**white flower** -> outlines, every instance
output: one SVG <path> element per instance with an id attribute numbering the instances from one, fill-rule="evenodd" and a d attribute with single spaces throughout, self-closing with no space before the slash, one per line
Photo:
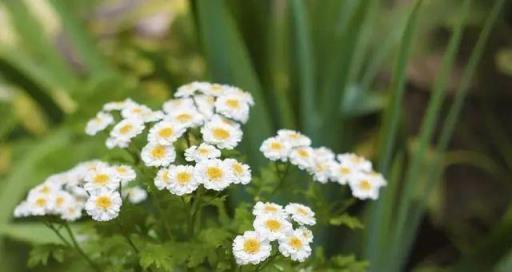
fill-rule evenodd
<path id="1" fill-rule="evenodd" d="M 303 146 L 302 147 L 298 147 L 293 149 L 290 153 L 289 157 L 290 159 L 290 163 L 297 166 L 298 167 L 303 170 L 311 169 L 313 167 L 314 163 L 314 155 L 313 150 L 311 147 Z"/>
<path id="2" fill-rule="evenodd" d="M 249 117 L 249 112 L 250 108 L 248 103 L 243 100 L 243 98 L 237 95 L 232 94 L 230 95 L 224 95 L 219 97 L 215 102 L 215 108 L 217 112 L 227 117 L 242 123 L 246 123 Z"/>
<path id="3" fill-rule="evenodd" d="M 356 172 L 361 171 L 370 171 L 372 170 L 372 166 L 371 162 L 363 157 L 357 155 L 352 153 L 345 153 L 337 156 L 338 161 L 343 165 L 344 165 Z"/>
<path id="4" fill-rule="evenodd" d="M 200 85 L 198 85 L 199 90 L 205 94 L 207 95 L 214 96 L 221 96 L 225 93 L 227 88 L 229 88 L 229 86 L 215 83 L 203 83 Z"/>
<path id="5" fill-rule="evenodd" d="M 118 166 L 113 166 L 113 169 L 115 173 L 118 177 L 123 185 L 124 185 L 133 180 L 136 178 L 136 173 L 134 169 L 128 165 L 116 165 Z"/>
<path id="6" fill-rule="evenodd" d="M 307 243 L 312 243 L 313 241 L 313 234 L 311 230 L 303 226 L 301 226 L 295 230 L 304 240 Z"/>
<path id="7" fill-rule="evenodd" d="M 174 95 L 176 97 L 189 97 L 194 95 L 196 91 L 197 91 L 202 88 L 205 88 L 205 84 L 207 84 L 208 83 L 200 82 L 192 82 L 187 84 L 186 84 L 179 87 Z"/>
<path id="8" fill-rule="evenodd" d="M 292 224 L 287 220 L 281 216 L 271 216 L 264 215 L 260 216 L 257 216 L 253 223 L 253 226 L 256 232 L 260 233 L 264 237 L 270 241 L 273 241 L 285 237 L 288 232 L 292 231 Z"/>
<path id="9" fill-rule="evenodd" d="M 302 232 L 298 231 L 293 231 L 286 236 L 279 239 L 279 250 L 284 257 L 290 257 L 293 261 L 297 261 L 302 262 L 311 255 L 311 249 L 310 245 L 303 237 Z"/>
<path id="10" fill-rule="evenodd" d="M 136 105 L 136 103 L 132 100 L 129 98 L 126 99 L 122 101 L 118 101 L 106 103 L 103 107 L 103 110 L 106 111 L 118 111 L 122 110 L 127 107 Z"/>
<path id="11" fill-rule="evenodd" d="M 111 167 L 107 166 L 100 166 L 93 170 L 89 170 L 85 177 L 86 182 L 84 187 L 87 191 L 92 192 L 102 189 L 114 190 L 118 188 L 120 184 L 120 178 Z"/>
<path id="12" fill-rule="evenodd" d="M 260 201 L 255 204 L 255 205 L 253 209 L 253 215 L 258 216 L 276 216 L 285 218 L 287 215 L 284 210 L 282 206 L 275 203 L 270 202 L 266 202 L 264 203 Z"/>
<path id="13" fill-rule="evenodd" d="M 117 146 L 122 148 L 128 146 L 132 138 L 133 138 L 139 134 L 144 130 L 144 124 L 140 120 L 134 119 L 124 119 L 114 126 L 114 127 L 110 133 L 110 137 L 107 140 L 107 145 L 110 149 Z"/>
<path id="14" fill-rule="evenodd" d="M 187 165 L 171 165 L 169 168 L 169 186 L 167 187 L 171 193 L 180 196 L 191 193 L 197 189 L 200 184 L 196 177 L 194 172 L 195 170 L 193 166 Z"/>
<path id="15" fill-rule="evenodd" d="M 170 176 L 169 169 L 167 168 L 163 168 L 158 171 L 154 181 L 155 186 L 160 190 L 167 189 L 169 188 L 170 182 Z"/>
<path id="16" fill-rule="evenodd" d="M 195 108 L 194 100 L 191 98 L 180 98 L 178 99 L 172 99 L 168 100 L 162 105 L 162 109 L 167 113 L 173 113 L 184 109 Z"/>
<path id="17" fill-rule="evenodd" d="M 147 199 L 147 193 L 143 188 L 139 186 L 135 186 L 135 187 L 124 188 L 122 192 L 123 192 L 123 196 L 128 198 L 128 201 L 133 204 L 137 204 Z"/>
<path id="18" fill-rule="evenodd" d="M 360 172 L 360 173 L 354 175 L 349 183 L 353 196 L 359 199 L 370 199 L 375 200 L 378 198 L 379 192 L 380 187 L 385 186 L 386 182 L 382 176 L 382 175 L 373 172 L 369 173 Z"/>
<path id="19" fill-rule="evenodd" d="M 331 161 L 335 159 L 335 153 L 330 149 L 326 147 L 318 147 L 320 148 L 315 148 L 313 149 L 315 158 L 328 161 Z"/>
<path id="20" fill-rule="evenodd" d="M 354 176 L 354 175 L 358 173 L 355 169 L 351 168 L 349 164 L 345 165 L 344 163 L 333 162 L 330 167 L 331 167 L 330 173 L 331 177 L 331 179 L 337 182 L 342 185 L 344 185 L 348 183 Z"/>
<path id="21" fill-rule="evenodd" d="M 108 221 L 118 216 L 122 202 L 121 197 L 117 191 L 102 190 L 98 193 L 90 197 L 85 204 L 85 208 L 87 212 L 94 220 L 99 221 Z"/>
<path id="22" fill-rule="evenodd" d="M 38 185 L 29 191 L 28 198 L 32 197 L 30 196 L 33 195 L 44 195 L 51 196 L 55 194 L 59 189 L 57 185 L 56 187 L 56 184 L 48 182 L 44 182 L 44 183 Z"/>
<path id="23" fill-rule="evenodd" d="M 290 146 L 287 141 L 283 141 L 281 138 L 277 137 L 270 137 L 263 142 L 260 148 L 260 150 L 264 155 L 264 156 L 270 160 L 275 161 L 279 160 L 280 161 L 287 161 L 290 150 Z"/>
<path id="24" fill-rule="evenodd" d="M 208 143 L 215 145 L 220 148 L 225 149 L 232 149 L 238 145 L 242 138 L 242 132 L 239 126 L 233 122 L 230 122 L 220 117 L 216 118 L 214 117 L 202 127 L 201 132 L 203 136 L 203 140 Z"/>
<path id="25" fill-rule="evenodd" d="M 85 130 L 85 133 L 89 135 L 94 135 L 103 130 L 108 126 L 114 122 L 114 120 L 111 114 L 103 112 L 98 112 L 95 118 L 92 119 L 87 122 Z"/>
<path id="26" fill-rule="evenodd" d="M 306 136 L 296 131 L 291 130 L 287 129 L 279 129 L 277 133 L 280 138 L 284 141 L 288 142 L 291 147 L 306 146 L 312 145 L 311 144 L 311 140 Z"/>
<path id="27" fill-rule="evenodd" d="M 201 143 L 199 146 L 195 146 L 195 145 L 190 147 L 185 150 L 185 158 L 186 160 L 191 162 L 193 161 L 198 162 L 206 159 L 210 159 L 217 158 L 221 156 L 221 151 L 216 148 L 213 146 L 205 143 Z"/>
<path id="28" fill-rule="evenodd" d="M 249 165 L 241 163 L 234 159 L 226 159 L 224 161 L 227 167 L 232 171 L 234 179 L 233 178 L 233 183 L 236 184 L 240 184 L 244 185 L 248 184 L 251 180 L 251 170 L 249 166 Z"/>
<path id="29" fill-rule="evenodd" d="M 182 136 L 185 131 L 185 128 L 177 123 L 166 121 L 161 121 L 154 125 L 149 131 L 148 138 L 148 142 L 154 143 L 162 145 L 170 145 L 174 143 L 178 138 Z"/>
<path id="30" fill-rule="evenodd" d="M 76 202 L 64 208 L 62 212 L 61 213 L 61 217 L 63 220 L 70 221 L 75 221 L 81 218 L 83 208 L 83 204 L 79 203 L 80 202 Z"/>
<path id="31" fill-rule="evenodd" d="M 285 211 L 289 214 L 294 221 L 302 225 L 312 225 L 316 224 L 315 213 L 308 207 L 304 205 L 296 203 L 290 203 L 285 207 Z"/>
<path id="32" fill-rule="evenodd" d="M 202 183 L 205 188 L 208 189 L 218 191 L 222 191 L 232 183 L 234 178 L 232 172 L 226 165 L 222 160 L 216 159 L 210 159 L 201 161 L 196 165 L 195 170 L 195 175 L 197 180 Z"/>
<path id="33" fill-rule="evenodd" d="M 203 115 L 198 112 L 195 108 L 195 106 L 191 105 L 193 106 L 189 108 L 185 108 L 177 109 L 171 112 L 166 115 L 165 119 L 171 122 L 173 122 L 180 125 L 185 128 L 195 127 L 200 125 L 203 123 L 204 119 Z"/>
<path id="34" fill-rule="evenodd" d="M 54 207 L 54 204 L 53 195 L 40 193 L 38 194 L 32 194 L 28 196 L 27 203 L 28 214 L 38 216 L 46 215 L 52 211 Z"/>
<path id="35" fill-rule="evenodd" d="M 233 244 L 233 254 L 235 257 L 236 263 L 240 265 L 255 264 L 260 263 L 269 257 L 271 253 L 271 245 L 266 239 L 256 232 L 252 231 L 246 231 L 243 235 L 239 235 L 234 239 Z"/>
<path id="36" fill-rule="evenodd" d="M 136 104 L 131 104 L 122 109 L 121 114 L 123 118 L 127 119 L 131 119 L 138 120 L 142 122 L 152 122 L 157 121 L 163 118 L 163 113 L 158 111 L 154 112 L 148 107 L 144 105 Z"/>
<path id="37" fill-rule="evenodd" d="M 53 198 L 54 203 L 53 206 L 53 210 L 58 213 L 63 213 L 64 210 L 68 207 L 72 205 L 76 202 L 75 198 L 69 193 L 63 190 L 59 190 L 61 191 L 56 192 Z"/>
<path id="38" fill-rule="evenodd" d="M 30 204 L 27 202 L 29 201 L 23 201 L 15 207 L 14 214 L 13 212 L 14 217 L 18 218 L 22 217 L 26 217 L 31 215 L 30 210 Z"/>
<path id="39" fill-rule="evenodd" d="M 330 160 L 326 158 L 323 158 L 315 157 L 313 161 L 313 163 L 312 167 L 307 170 L 313 175 L 313 179 L 321 183 L 327 183 L 332 176 L 331 171 L 333 167 L 334 163 L 335 165 L 337 163 L 333 160 Z"/>
<path id="40" fill-rule="evenodd" d="M 150 142 L 143 148 L 141 153 L 141 157 L 146 166 L 156 166 L 154 167 L 162 166 L 166 166 L 173 162 L 176 157 L 176 153 L 174 147 Z"/>

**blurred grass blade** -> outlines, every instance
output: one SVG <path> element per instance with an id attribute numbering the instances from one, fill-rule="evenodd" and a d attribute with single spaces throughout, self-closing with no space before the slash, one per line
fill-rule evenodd
<path id="1" fill-rule="evenodd" d="M 407 17 L 406 23 L 403 29 L 399 50 L 398 58 L 395 64 L 394 74 L 390 89 L 392 93 L 391 100 L 386 111 L 384 113 L 379 144 L 379 153 L 378 166 L 379 170 L 384 176 L 388 176 L 389 165 L 392 155 L 401 109 L 405 86 L 405 79 L 406 67 L 412 44 L 414 31 L 416 27 L 419 12 L 422 1 L 418 0 L 415 3 Z M 379 252 L 381 247 L 380 243 L 389 244 L 382 241 L 383 237 L 378 237 L 381 233 L 379 229 L 383 223 L 385 214 L 384 204 L 387 207 L 394 207 L 394 203 L 389 203 L 383 204 L 385 200 L 391 202 L 395 199 L 385 197 L 378 200 L 370 206 L 369 229 L 367 235 L 366 255 L 369 259 L 370 263 L 379 263 L 379 259 L 382 258 L 379 254 L 385 254 L 390 251 Z M 372 266 L 370 271 L 381 271 L 380 267 L 376 270 L 371 270 L 376 266 Z M 396 194 L 388 189 L 386 194 Z"/>
<path id="2" fill-rule="evenodd" d="M 425 159 L 426 152 L 431 142 L 433 131 L 436 125 L 448 84 L 448 80 L 452 73 L 456 55 L 461 42 L 462 32 L 468 18 L 472 0 L 465 0 L 462 5 L 460 19 L 455 26 L 452 34 L 438 74 L 433 86 L 430 100 L 421 126 L 417 149 L 413 152 L 410 165 L 406 173 L 404 186 L 398 209 L 395 238 L 397 242 L 401 241 L 395 248 L 402 253 L 398 253 L 398 261 L 404 258 L 408 251 L 406 245 L 409 238 L 404 235 L 405 229 L 410 229 L 410 222 L 408 223 L 408 216 L 415 211 L 411 209 L 414 194 L 418 188 L 419 181 L 421 178 L 422 163 Z"/>
<path id="3" fill-rule="evenodd" d="M 61 21 L 61 24 L 76 50 L 79 56 L 80 61 L 84 63 L 90 74 L 96 74 L 101 75 L 109 70 L 109 68 L 104 61 L 104 60 L 94 45 L 94 42 L 85 28 L 77 18 L 70 6 L 72 1 L 50 0 L 49 2 L 53 7 L 59 16 Z"/>
<path id="4" fill-rule="evenodd" d="M 267 109 L 264 95 L 261 87 L 251 63 L 247 50 L 243 44 L 235 24 L 226 7 L 225 1 L 216 1 L 198 0 L 194 2 L 197 8 L 197 12 L 200 36 L 210 73 L 214 81 L 236 85 L 250 92 L 254 97 L 256 104 L 251 112 L 251 117 L 244 134 L 246 144 L 245 147 L 249 149 L 248 152 L 251 156 L 252 161 L 259 164 L 263 162 L 262 157 L 259 151 L 259 147 L 263 139 L 271 135 L 272 122 Z"/>
<path id="5" fill-rule="evenodd" d="M 380 172 L 386 176 L 389 169 L 389 165 L 394 147 L 395 142 L 395 138 L 402 109 L 401 108 L 405 87 L 406 68 L 408 59 L 411 49 L 414 31 L 416 27 L 419 12 L 422 0 L 417 0 L 410 12 L 402 35 L 399 50 L 399 54 L 393 72 L 393 79 L 390 88 L 392 93 L 388 108 L 384 113 L 378 147 L 379 149 L 378 167 Z"/>
<path id="6" fill-rule="evenodd" d="M 296 49 L 296 55 L 298 70 L 298 75 L 300 95 L 299 94 L 300 99 L 299 116 L 303 123 L 304 132 L 308 135 L 314 134 L 314 130 L 317 129 L 314 125 L 318 123 L 317 110 L 315 107 L 316 103 L 315 86 L 316 86 L 315 79 L 315 66 L 311 41 L 309 17 L 306 13 L 306 9 L 303 0 L 292 0 L 290 5 L 294 34 Z"/>

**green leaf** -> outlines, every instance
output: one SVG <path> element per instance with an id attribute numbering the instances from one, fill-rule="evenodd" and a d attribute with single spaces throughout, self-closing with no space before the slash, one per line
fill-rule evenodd
<path id="1" fill-rule="evenodd" d="M 342 256 L 344 255 L 339 255 L 332 258 L 331 261 L 334 268 L 340 269 L 335 271 L 356 272 L 362 272 L 367 271 L 369 264 L 368 262 L 364 261 L 358 261 L 355 257 L 354 255 Z"/>
<path id="2" fill-rule="evenodd" d="M 44 245 L 40 245 L 33 247 L 29 254 L 28 265 L 31 268 L 41 265 L 46 266 L 49 260 L 53 259 L 60 263 L 64 261 L 64 257 L 66 252 L 66 248 L 60 245 L 50 244 L 46 244 Z"/>
<path id="3" fill-rule="evenodd" d="M 144 250 L 140 250 L 139 262 L 141 266 L 145 269 L 152 267 L 154 267 L 159 270 L 166 271 L 170 271 L 173 266 L 173 256 L 171 255 L 173 252 L 170 247 L 164 244 L 149 244 L 144 247 Z"/>
<path id="4" fill-rule="evenodd" d="M 345 226 L 353 230 L 356 229 L 360 229 L 364 228 L 364 226 L 360 220 L 356 217 L 351 216 L 345 213 L 339 216 L 335 217 L 334 217 L 329 220 L 329 224 L 336 226 Z"/>

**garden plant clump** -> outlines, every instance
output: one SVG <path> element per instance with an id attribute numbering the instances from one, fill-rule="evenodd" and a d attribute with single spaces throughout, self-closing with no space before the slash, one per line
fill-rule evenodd
<path id="1" fill-rule="evenodd" d="M 282 269 L 318 268 L 336 263 L 336 258 L 324 258 L 321 248 L 315 249 L 314 236 L 315 230 L 340 215 L 330 210 L 344 210 L 348 199 L 334 201 L 328 210 L 314 211 L 325 203 L 316 192 L 324 184 L 331 182 L 349 186 L 352 196 L 361 200 L 378 198 L 379 189 L 387 184 L 383 176 L 373 170 L 371 162 L 355 154 L 336 154 L 327 147 L 314 148 L 309 138 L 297 131 L 282 129 L 261 143 L 260 152 L 271 161 L 260 169 L 255 169 L 244 162 L 244 155 L 235 149 L 243 139 L 243 125 L 248 121 L 250 108 L 254 105 L 252 95 L 236 87 L 204 82 L 195 82 L 179 87 L 174 98 L 164 103 L 161 110 L 154 110 L 130 99 L 105 104 L 100 112 L 86 124 L 86 134 L 105 138 L 105 145 L 115 156 L 80 163 L 68 171 L 53 175 L 32 189 L 14 211 L 15 217 L 38 216 L 62 241 L 47 248 L 47 254 L 54 256 L 79 254 L 95 271 L 168 271 L 187 268 L 201 270 L 231 271 L 238 269 L 245 271 L 258 271 L 272 267 Z M 288 174 L 291 167 L 298 173 L 305 171 L 311 175 L 311 182 L 301 189 Z M 294 191 L 294 197 L 281 206 L 283 200 L 278 197 L 282 190 Z M 230 193 L 236 190 L 245 191 L 243 199 L 233 199 Z M 364 268 L 364 263 L 352 260 L 354 267 Z M 71 246 L 73 251 L 58 251 Z M 353 221 L 348 214 L 341 214 Z"/>

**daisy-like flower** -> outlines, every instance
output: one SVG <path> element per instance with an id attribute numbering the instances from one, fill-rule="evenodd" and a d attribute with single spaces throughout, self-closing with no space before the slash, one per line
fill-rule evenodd
<path id="1" fill-rule="evenodd" d="M 267 159 L 274 161 L 287 161 L 290 150 L 290 145 L 285 141 L 278 137 L 270 137 L 263 142 L 260 148 L 260 150 Z"/>
<path id="2" fill-rule="evenodd" d="M 103 130 L 108 126 L 114 122 L 113 116 L 111 114 L 103 112 L 98 112 L 96 116 L 92 119 L 87 122 L 85 130 L 85 133 L 89 135 L 95 135 L 99 132 Z"/>
<path id="3" fill-rule="evenodd" d="M 291 232 L 287 235 L 279 240 L 279 250 L 284 257 L 290 257 L 293 261 L 297 261 L 302 262 L 311 255 L 311 249 L 310 245 L 303 237 L 302 232 L 296 230 L 296 231 Z"/>
<path id="4" fill-rule="evenodd" d="M 225 159 L 224 162 L 229 169 L 230 169 L 233 174 L 233 183 L 236 184 L 240 184 L 245 185 L 252 181 L 251 180 L 252 176 L 251 175 L 251 168 L 249 168 L 249 165 L 240 162 L 234 159 Z"/>
<path id="5" fill-rule="evenodd" d="M 149 131 L 148 138 L 148 142 L 155 143 L 162 145 L 170 145 L 174 143 L 178 138 L 182 136 L 185 131 L 185 128 L 177 123 L 166 121 L 161 121 L 154 125 Z"/>
<path id="6" fill-rule="evenodd" d="M 313 149 L 310 147 L 306 146 L 303 146 L 295 148 L 290 152 L 289 159 L 290 157 L 290 163 L 297 166 L 298 168 L 303 170 L 307 170 L 312 168 L 314 164 L 314 156 Z"/>
<path id="7" fill-rule="evenodd" d="M 167 187 L 171 193 L 180 196 L 191 193 L 197 189 L 200 184 L 195 175 L 195 170 L 193 166 L 187 165 L 171 165 L 169 168 L 169 186 Z"/>
<path id="8" fill-rule="evenodd" d="M 325 160 L 327 161 L 331 161 L 335 160 L 335 153 L 330 149 L 326 147 L 318 147 L 320 148 L 315 148 L 313 149 L 315 157 L 315 158 Z"/>
<path id="9" fill-rule="evenodd" d="M 39 185 L 30 190 L 28 196 L 30 199 L 31 195 L 44 195 L 51 196 L 55 194 L 59 189 L 58 188 L 55 184 L 49 182 L 45 182 Z"/>
<path id="10" fill-rule="evenodd" d="M 134 101 L 129 98 L 126 99 L 122 101 L 118 101 L 106 103 L 103 107 L 103 111 L 108 111 L 106 112 L 115 111 L 119 111 L 124 109 L 125 108 L 137 105 Z"/>
<path id="11" fill-rule="evenodd" d="M 114 126 L 114 127 L 110 133 L 110 137 L 107 140 L 107 147 L 112 148 L 117 146 L 123 148 L 128 146 L 132 138 L 133 138 L 139 134 L 144 130 L 144 123 L 139 120 L 135 119 L 124 119 Z"/>
<path id="12" fill-rule="evenodd" d="M 117 191 L 103 190 L 93 195 L 86 201 L 85 208 L 87 212 L 94 220 L 99 221 L 109 221 L 118 216 L 122 202 L 121 197 Z"/>
<path id="13" fill-rule="evenodd" d="M 53 206 L 53 210 L 58 213 L 62 213 L 66 208 L 70 206 L 76 202 L 75 198 L 69 193 L 65 191 L 61 190 L 55 194 L 53 198 L 54 202 Z"/>
<path id="14" fill-rule="evenodd" d="M 228 187 L 232 183 L 234 179 L 232 171 L 226 165 L 222 160 L 216 159 L 210 159 L 201 161 L 196 165 L 195 170 L 195 175 L 196 179 L 200 181 L 206 189 L 221 191 Z"/>
<path id="15" fill-rule="evenodd" d="M 142 202 L 147 199 L 147 193 L 143 188 L 139 186 L 134 186 L 136 187 L 132 187 L 123 189 L 122 194 L 123 192 L 123 197 L 127 197 L 129 202 L 133 204 L 137 204 Z"/>
<path id="16" fill-rule="evenodd" d="M 118 177 L 123 185 L 124 185 L 133 180 L 136 178 L 136 174 L 135 170 L 131 167 L 127 165 L 117 165 L 112 167 L 115 173 Z"/>
<path id="17" fill-rule="evenodd" d="M 27 200 L 23 201 L 16 206 L 14 211 L 13 214 L 15 218 L 26 217 L 31 215 L 30 209 L 30 205 Z"/>
<path id="18" fill-rule="evenodd" d="M 215 108 L 217 112 L 227 117 L 242 123 L 246 123 L 249 117 L 249 112 L 250 108 L 248 103 L 244 101 L 243 97 L 235 94 L 224 95 L 219 97 L 215 102 Z"/>
<path id="19" fill-rule="evenodd" d="M 27 208 L 28 214 L 32 215 L 39 216 L 45 215 L 52 211 L 54 207 L 54 204 L 53 195 L 47 194 L 40 193 L 36 194 L 32 194 L 28 196 L 27 203 Z"/>
<path id="20" fill-rule="evenodd" d="M 222 149 L 232 149 L 238 145 L 242 138 L 242 132 L 239 126 L 233 122 L 230 122 L 220 117 L 216 118 L 214 117 L 202 127 L 201 132 L 203 136 L 203 140 L 208 143 L 215 145 Z"/>
<path id="21" fill-rule="evenodd" d="M 372 169 L 372 165 L 370 161 L 361 156 L 351 153 L 345 153 L 337 156 L 338 161 L 342 164 L 356 172 L 363 171 L 371 171 Z"/>
<path id="22" fill-rule="evenodd" d="M 168 168 L 163 168 L 158 171 L 154 181 L 155 186 L 160 190 L 167 189 L 169 188 L 171 180 L 170 179 L 170 173 Z"/>
<path id="23" fill-rule="evenodd" d="M 200 113 L 207 119 L 211 118 L 214 114 L 214 108 L 215 100 L 213 97 L 206 95 L 198 95 L 194 96 L 195 105 L 197 105 L 197 109 L 199 113 Z"/>
<path id="24" fill-rule="evenodd" d="M 353 176 L 349 183 L 353 196 L 359 199 L 370 199 L 375 200 L 378 198 L 379 192 L 380 187 L 385 186 L 386 182 L 380 174 L 372 172 L 368 173 L 361 172 Z"/>
<path id="25" fill-rule="evenodd" d="M 89 170 L 85 177 L 85 183 L 84 187 L 87 191 L 92 192 L 102 189 L 114 190 L 118 188 L 120 183 L 120 178 L 115 172 L 112 167 L 106 166 L 96 167 L 94 170 Z"/>
<path id="26" fill-rule="evenodd" d="M 74 202 L 63 209 L 61 213 L 61 217 L 63 220 L 70 221 L 70 222 L 75 221 L 81 218 L 83 208 L 83 204 L 82 204 L 78 202 Z"/>
<path id="27" fill-rule="evenodd" d="M 148 107 L 147 106 L 134 103 L 129 105 L 122 109 L 121 113 L 122 117 L 126 119 L 130 119 L 139 120 L 143 122 L 152 122 L 160 120 L 163 116 L 163 112 L 155 112 L 153 111 Z"/>
<path id="28" fill-rule="evenodd" d="M 163 145 L 156 143 L 152 143 L 150 142 L 143 148 L 141 153 L 141 157 L 146 166 L 153 166 L 157 167 L 162 166 L 167 166 L 174 161 L 176 157 L 176 153 L 174 147 L 169 145 Z"/>
<path id="29" fill-rule="evenodd" d="M 255 205 L 253 209 L 253 215 L 258 216 L 274 216 L 281 217 L 285 218 L 287 215 L 285 211 L 282 206 L 275 203 L 269 202 L 265 202 L 258 201 Z"/>
<path id="30" fill-rule="evenodd" d="M 327 183 L 332 176 L 331 172 L 332 168 L 332 165 L 336 163 L 335 162 L 334 160 L 323 159 L 321 158 L 315 157 L 313 161 L 313 164 L 309 171 L 313 176 L 313 179 L 321 183 Z"/>
<path id="31" fill-rule="evenodd" d="M 255 264 L 260 263 L 269 257 L 271 253 L 271 246 L 269 242 L 261 235 L 254 231 L 246 231 L 243 235 L 239 235 L 234 239 L 233 244 L 233 254 L 235 257 L 236 263 L 240 265 Z"/>
<path id="32" fill-rule="evenodd" d="M 176 99 L 170 99 L 163 103 L 162 108 L 164 112 L 168 114 L 173 113 L 180 110 L 186 109 L 195 108 L 194 100 L 191 98 L 180 98 Z"/>
<path id="33" fill-rule="evenodd" d="M 203 160 L 217 158 L 221 156 L 221 151 L 219 150 L 213 146 L 205 143 L 201 143 L 199 146 L 195 146 L 195 145 L 190 147 L 185 150 L 185 158 L 186 160 L 191 162 L 193 161 L 198 162 Z"/>
<path id="34" fill-rule="evenodd" d="M 196 91 L 200 89 L 201 88 L 205 88 L 202 86 L 206 83 L 200 82 L 193 82 L 186 84 L 179 87 L 174 95 L 176 97 L 189 97 L 194 95 Z"/>
<path id="35" fill-rule="evenodd" d="M 292 231 L 292 225 L 289 221 L 284 218 L 280 216 L 268 216 L 262 215 L 264 216 L 257 216 L 253 223 L 253 226 L 256 232 L 260 233 L 264 237 L 270 241 L 273 241 L 285 237 L 288 232 Z"/>
<path id="36" fill-rule="evenodd" d="M 177 109 L 171 112 L 166 115 L 165 119 L 171 122 L 173 122 L 180 125 L 184 128 L 189 128 L 198 126 L 202 124 L 204 120 L 204 118 L 202 114 L 201 114 L 196 110 L 194 105 L 191 106 L 193 107 L 187 108 L 183 108 Z"/>
<path id="37" fill-rule="evenodd" d="M 229 87 L 228 85 L 224 85 L 215 83 L 203 83 L 200 85 L 198 85 L 199 90 L 205 94 L 208 95 L 216 97 L 221 96 L 224 94 Z"/>
<path id="38" fill-rule="evenodd" d="M 291 203 L 287 205 L 286 204 L 285 210 L 291 217 L 293 220 L 301 225 L 312 225 L 316 224 L 315 213 L 308 207 L 304 205 L 296 203 Z"/>
<path id="39" fill-rule="evenodd" d="M 277 131 L 278 137 L 279 137 L 285 141 L 287 141 L 291 147 L 306 146 L 312 145 L 311 144 L 311 140 L 306 136 L 296 131 L 287 129 L 281 129 Z"/>
<path id="40" fill-rule="evenodd" d="M 300 227 L 295 230 L 302 238 L 303 238 L 306 243 L 312 243 L 313 241 L 313 234 L 311 230 L 303 226 Z"/>

